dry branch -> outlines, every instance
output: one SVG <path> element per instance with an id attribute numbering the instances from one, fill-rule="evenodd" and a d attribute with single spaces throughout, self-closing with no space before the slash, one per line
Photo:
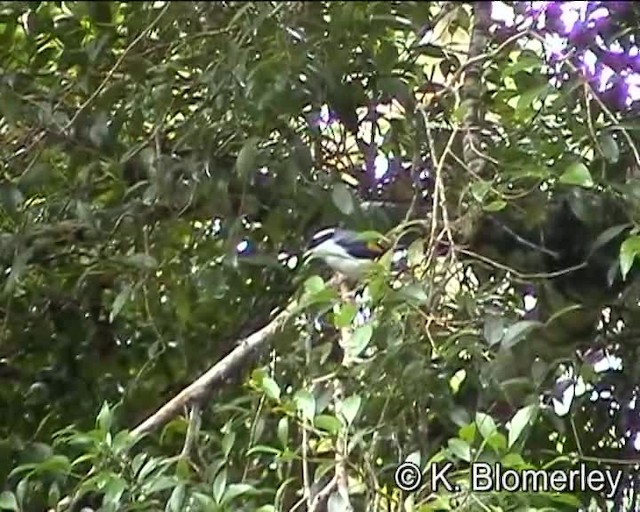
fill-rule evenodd
<path id="1" fill-rule="evenodd" d="M 296 302 L 292 302 L 287 308 L 279 313 L 272 321 L 262 328 L 248 336 L 239 342 L 237 347 L 212 367 L 161 407 L 153 414 L 133 429 L 132 434 L 136 436 L 143 435 L 155 430 L 166 423 L 182 411 L 184 407 L 188 404 L 201 399 L 216 384 L 223 380 L 246 360 L 254 350 L 265 344 L 291 316 L 296 306 Z"/>

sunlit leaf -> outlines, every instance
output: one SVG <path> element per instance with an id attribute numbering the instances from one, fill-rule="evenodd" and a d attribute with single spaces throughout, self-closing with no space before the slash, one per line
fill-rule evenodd
<path id="1" fill-rule="evenodd" d="M 258 155 L 258 147 L 257 149 L 258 139 L 255 137 L 250 137 L 245 143 L 238 154 L 236 162 L 236 170 L 241 177 L 246 177 L 251 171 L 255 169 L 256 160 Z"/>
<path id="2" fill-rule="evenodd" d="M 217 503 L 221 503 L 224 494 L 226 489 L 227 483 L 227 472 L 224 468 L 216 477 L 213 483 L 213 487 L 212 489 L 214 498 Z"/>
<path id="3" fill-rule="evenodd" d="M 304 287 L 307 292 L 311 294 L 316 294 L 324 290 L 326 286 L 324 282 L 321 277 L 317 276 L 313 276 L 309 278 L 304 282 Z"/>
<path id="4" fill-rule="evenodd" d="M 508 430 L 508 446 L 510 449 L 520 437 L 522 433 L 533 417 L 537 410 L 537 407 L 533 405 L 528 405 L 518 410 L 511 420 Z"/>
<path id="5" fill-rule="evenodd" d="M 483 210 L 490 212 L 495 212 L 499 211 L 503 209 L 507 206 L 507 202 L 503 200 L 495 200 L 483 206 Z"/>
<path id="6" fill-rule="evenodd" d="M 0 495 L 0 509 L 2 510 L 19 511 L 18 503 L 16 497 L 12 492 L 8 491 L 3 491 Z"/>
<path id="7" fill-rule="evenodd" d="M 275 380 L 274 381 L 271 377 L 265 376 L 262 381 L 262 388 L 266 395 L 270 398 L 276 400 L 280 400 L 280 389 L 278 385 Z"/>
<path id="8" fill-rule="evenodd" d="M 287 417 L 283 417 L 278 421 L 277 433 L 278 439 L 282 446 L 286 448 L 288 444 L 289 434 L 289 425 Z"/>
<path id="9" fill-rule="evenodd" d="M 477 426 L 480 433 L 484 439 L 489 439 L 497 431 L 497 427 L 495 422 L 492 417 L 482 412 L 477 411 L 476 414 L 475 422 Z"/>
<path id="10" fill-rule="evenodd" d="M 353 198 L 351 193 L 347 186 L 343 182 L 339 182 L 334 185 L 332 193 L 332 199 L 336 207 L 345 215 L 349 215 L 353 212 L 354 208 Z"/>
<path id="11" fill-rule="evenodd" d="M 111 428 L 113 418 L 112 411 L 106 401 L 102 406 L 100 411 L 97 417 L 96 423 L 98 428 L 104 432 L 108 432 Z"/>
<path id="12" fill-rule="evenodd" d="M 598 138 L 601 150 L 603 155 L 605 159 L 611 163 L 615 163 L 618 162 L 620 155 L 620 151 L 618 145 L 616 141 L 611 134 L 605 132 L 600 134 Z"/>
<path id="13" fill-rule="evenodd" d="M 119 293 L 114 300 L 112 304 L 111 310 L 109 316 L 109 321 L 111 324 L 121 311 L 126 302 L 128 301 L 132 293 L 133 289 L 130 284 L 126 284 Z"/>
<path id="14" fill-rule="evenodd" d="M 225 457 L 229 456 L 234 445 L 236 439 L 236 435 L 235 431 L 231 430 L 224 436 L 222 440 L 221 445 L 222 452 Z"/>
<path id="15" fill-rule="evenodd" d="M 347 425 L 351 425 L 355 419 L 360 409 L 361 404 L 362 400 L 359 395 L 352 395 L 339 403 L 337 407 L 338 411 L 345 420 Z"/>
<path id="16" fill-rule="evenodd" d="M 620 269 L 623 279 L 625 279 L 632 267 L 635 259 L 640 252 L 640 235 L 635 235 L 628 238 L 621 244 L 619 257 Z"/>
<path id="17" fill-rule="evenodd" d="M 489 191 L 492 185 L 488 182 L 483 180 L 478 180 L 480 181 L 475 181 L 470 185 L 471 193 L 475 200 L 482 204 L 486 195 Z"/>
<path id="18" fill-rule="evenodd" d="M 468 443 L 458 438 L 453 438 L 448 440 L 448 448 L 451 453 L 462 460 L 466 462 L 471 462 L 471 449 Z"/>
<path id="19" fill-rule="evenodd" d="M 173 490 L 169 498 L 167 505 L 167 509 L 171 512 L 179 512 L 184 510 L 184 504 L 186 492 L 186 486 L 183 484 L 178 484 Z"/>
<path id="20" fill-rule="evenodd" d="M 334 315 L 334 323 L 335 327 L 339 329 L 347 327 L 352 323 L 357 313 L 357 309 L 355 304 L 349 302 L 341 304 L 338 313 Z"/>
<path id="21" fill-rule="evenodd" d="M 583 163 L 577 162 L 568 167 L 559 179 L 560 183 L 579 186 L 586 188 L 590 188 L 594 186 L 594 182 L 588 169 Z"/>
<path id="22" fill-rule="evenodd" d="M 115 506 L 119 505 L 122 497 L 127 488 L 127 481 L 119 476 L 114 476 L 109 479 L 104 489 L 105 494 L 104 496 L 103 503 L 110 505 Z"/>
<path id="23" fill-rule="evenodd" d="M 523 320 L 512 325 L 506 329 L 502 338 L 501 343 L 502 347 L 507 348 L 511 348 L 524 339 L 533 330 L 542 326 L 540 322 L 529 320 Z"/>
<path id="24" fill-rule="evenodd" d="M 18 252 L 14 256 L 9 275 L 5 283 L 4 290 L 5 293 L 12 293 L 23 275 L 27 269 L 28 262 L 32 256 L 33 251 L 30 249 L 26 249 Z"/>
<path id="25" fill-rule="evenodd" d="M 225 503 L 227 503 L 238 497 L 254 491 L 256 490 L 252 485 L 244 483 L 235 483 L 228 486 L 222 500 Z"/>
<path id="26" fill-rule="evenodd" d="M 339 432 L 342 427 L 342 424 L 339 419 L 333 416 L 325 415 L 319 415 L 314 418 L 313 422 L 316 428 L 326 431 L 330 433 L 335 433 Z"/>
<path id="27" fill-rule="evenodd" d="M 308 391 L 303 389 L 296 392 L 294 399 L 295 403 L 303 418 L 308 420 L 312 420 L 315 415 L 316 405 L 314 396 Z"/>
<path id="28" fill-rule="evenodd" d="M 632 226 L 630 223 L 627 223 L 619 225 L 613 226 L 607 229 L 600 234 L 593 243 L 590 250 L 590 254 L 592 254 L 599 249 L 614 239 L 618 236 L 624 231 Z"/>
<path id="29" fill-rule="evenodd" d="M 483 332 L 485 339 L 490 346 L 493 346 L 501 341 L 505 332 L 505 319 L 501 316 L 493 314 L 488 314 L 485 318 Z"/>
<path id="30" fill-rule="evenodd" d="M 369 323 L 356 328 L 348 341 L 348 345 L 346 349 L 350 357 L 357 357 L 368 345 L 372 339 L 373 329 Z"/>
<path id="31" fill-rule="evenodd" d="M 127 263 L 133 266 L 141 269 L 150 270 L 157 268 L 158 264 L 157 260 L 150 255 L 142 253 L 138 253 L 127 257 L 126 260 Z"/>

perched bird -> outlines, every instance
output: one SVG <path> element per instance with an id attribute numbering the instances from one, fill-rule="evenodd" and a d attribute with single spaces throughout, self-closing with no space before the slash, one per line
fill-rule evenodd
<path id="1" fill-rule="evenodd" d="M 387 248 L 379 241 L 366 240 L 359 232 L 337 228 L 327 228 L 316 233 L 308 245 L 308 249 L 305 254 L 305 260 L 321 259 L 336 272 L 340 273 L 351 279 L 358 279 L 364 276 L 371 268 L 375 260 L 386 252 Z"/>

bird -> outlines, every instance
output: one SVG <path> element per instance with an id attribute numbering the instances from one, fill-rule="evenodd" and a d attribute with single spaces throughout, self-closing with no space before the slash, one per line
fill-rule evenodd
<path id="1" fill-rule="evenodd" d="M 305 261 L 316 259 L 321 259 L 333 270 L 353 280 L 359 280 L 370 271 L 377 259 L 387 251 L 388 247 L 382 240 L 378 241 L 372 240 L 358 232 L 341 228 L 333 227 L 323 229 L 315 233 L 310 242 L 304 256 Z"/>

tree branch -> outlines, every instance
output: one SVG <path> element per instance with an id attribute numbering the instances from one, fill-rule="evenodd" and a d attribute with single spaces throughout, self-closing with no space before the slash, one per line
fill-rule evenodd
<path id="1" fill-rule="evenodd" d="M 240 341 L 237 347 L 212 367 L 161 407 L 153 414 L 133 429 L 132 434 L 136 436 L 143 435 L 155 430 L 166 423 L 178 414 L 189 403 L 199 400 L 216 384 L 220 382 L 247 359 L 252 352 L 267 342 L 292 315 L 297 305 L 293 300 L 286 309 L 282 311 L 268 324 Z"/>
<path id="2" fill-rule="evenodd" d="M 483 119 L 484 114 L 481 103 L 483 90 L 482 77 L 482 60 L 478 57 L 485 53 L 489 43 L 489 35 L 488 28 L 491 22 L 491 2 L 473 2 L 474 19 L 469 48 L 469 64 L 467 64 L 461 91 L 461 106 L 464 113 L 462 122 L 464 134 L 463 141 L 463 157 L 464 161 L 471 171 L 481 176 L 485 161 L 481 151 L 480 140 L 478 133 Z"/>

